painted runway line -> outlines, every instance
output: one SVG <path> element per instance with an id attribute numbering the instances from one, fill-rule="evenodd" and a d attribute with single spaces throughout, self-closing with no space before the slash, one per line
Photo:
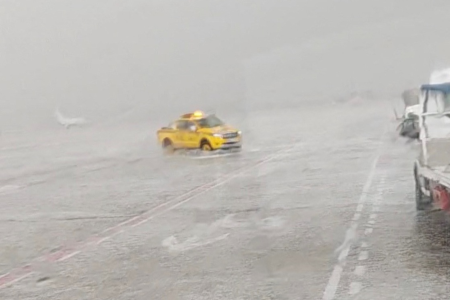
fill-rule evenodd
<path id="1" fill-rule="evenodd" d="M 360 214 L 364 207 L 368 195 L 373 183 L 377 167 L 378 161 L 381 155 L 379 153 L 374 160 L 370 168 L 369 174 L 364 186 L 360 197 L 358 203 L 355 214 L 352 220 L 356 219 L 356 221 L 352 221 L 350 226 L 347 231 L 346 236 L 344 242 L 338 249 L 340 251 L 338 259 L 338 264 L 334 268 L 324 292 L 323 296 L 323 300 L 333 300 L 335 297 L 337 289 L 338 289 L 343 270 L 343 267 L 347 258 L 355 236 L 359 218 Z"/>
<path id="2" fill-rule="evenodd" d="M 356 209 L 349 228 L 346 233 L 346 235 L 343 244 L 335 251 L 339 252 L 338 262 L 334 267 L 332 273 L 324 290 L 322 300 L 334 300 L 337 290 L 339 286 L 346 261 L 353 243 L 356 237 L 356 231 L 358 227 L 358 221 L 359 221 L 370 190 L 371 190 L 377 170 L 378 165 L 385 163 L 385 157 L 381 154 L 383 154 L 384 139 L 388 131 L 388 126 L 386 126 L 379 138 L 375 157 L 369 169 L 369 173 L 358 201 Z"/>
<path id="3" fill-rule="evenodd" d="M 360 293 L 364 286 L 362 282 L 360 281 L 366 273 L 367 268 L 365 263 L 369 258 L 369 246 L 367 242 L 368 237 L 372 234 L 374 229 L 373 227 L 376 223 L 377 214 L 373 211 L 379 210 L 382 198 L 387 189 L 386 185 L 386 181 L 387 173 L 381 176 L 380 182 L 377 188 L 377 193 L 374 197 L 374 200 L 372 204 L 372 210 L 368 218 L 366 225 L 367 227 L 364 232 L 364 240 L 361 244 L 361 248 L 358 255 L 358 264 L 354 271 L 354 275 L 356 276 L 356 280 L 352 281 L 349 286 L 348 291 L 348 295 L 355 295 Z"/>
<path id="4" fill-rule="evenodd" d="M 335 267 L 326 287 L 322 300 L 331 300 L 335 299 L 337 290 L 338 290 L 340 281 L 346 262 L 349 253 L 356 236 L 356 231 L 359 225 L 358 223 L 361 219 L 367 201 L 372 202 L 372 210 L 377 209 L 383 197 L 383 194 L 385 190 L 385 173 L 379 174 L 379 184 L 374 189 L 375 194 L 369 196 L 369 190 L 371 190 L 375 177 L 377 167 L 377 163 L 380 156 L 378 156 L 373 163 L 371 170 L 363 190 L 350 226 L 348 230 L 342 246 L 338 248 L 340 252 L 338 259 L 338 263 Z M 376 214 L 372 212 L 366 224 L 365 223 L 364 236 L 366 237 L 372 234 L 375 222 Z M 361 263 L 365 261 L 369 258 L 369 247 L 366 241 L 363 241 L 361 245 L 362 250 L 358 253 L 358 261 Z M 350 283 L 349 294 L 354 295 L 359 293 L 363 287 L 362 283 L 358 281 L 354 281 Z M 360 277 L 364 275 L 366 271 L 366 267 L 360 264 L 355 267 L 354 274 Z"/>

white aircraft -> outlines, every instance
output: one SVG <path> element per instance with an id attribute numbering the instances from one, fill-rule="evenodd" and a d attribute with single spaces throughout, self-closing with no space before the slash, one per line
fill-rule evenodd
<path id="1" fill-rule="evenodd" d="M 88 124 L 89 122 L 83 118 L 70 118 L 63 116 L 59 109 L 56 109 L 55 112 L 55 116 L 57 120 L 58 123 L 62 125 L 67 129 L 68 129 L 72 126 L 82 126 Z"/>

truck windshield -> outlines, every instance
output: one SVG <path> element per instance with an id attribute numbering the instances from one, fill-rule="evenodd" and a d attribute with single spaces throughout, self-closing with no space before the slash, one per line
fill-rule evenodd
<path id="1" fill-rule="evenodd" d="M 208 117 L 198 120 L 198 125 L 202 128 L 210 128 L 220 126 L 224 124 L 222 120 L 213 115 L 208 116 Z"/>

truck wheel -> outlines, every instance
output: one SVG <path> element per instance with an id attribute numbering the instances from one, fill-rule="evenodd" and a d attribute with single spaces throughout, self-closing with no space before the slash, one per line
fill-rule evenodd
<path id="1" fill-rule="evenodd" d="M 163 150 L 165 154 L 170 154 L 174 153 L 175 150 L 171 141 L 167 139 L 165 141 L 164 139 L 163 146 Z"/>
<path id="2" fill-rule="evenodd" d="M 429 207 L 430 201 L 429 197 L 428 197 L 422 192 L 420 182 L 417 174 L 415 177 L 415 194 L 416 210 L 421 211 L 425 210 Z"/>
<path id="3" fill-rule="evenodd" d="M 211 151 L 213 150 L 212 147 L 208 141 L 204 141 L 201 143 L 201 147 L 200 147 L 202 151 Z"/>

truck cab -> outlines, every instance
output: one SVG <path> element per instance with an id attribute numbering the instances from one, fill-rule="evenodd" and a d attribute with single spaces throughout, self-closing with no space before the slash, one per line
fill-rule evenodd
<path id="1" fill-rule="evenodd" d="M 178 119 L 170 123 L 169 126 L 161 128 L 157 132 L 158 141 L 164 149 L 174 150 L 179 149 L 200 149 L 206 151 L 212 151 L 220 149 L 240 149 L 242 145 L 242 136 L 241 131 L 229 125 L 213 114 L 206 114 L 200 111 L 194 111 L 196 112 L 184 114 Z"/>

